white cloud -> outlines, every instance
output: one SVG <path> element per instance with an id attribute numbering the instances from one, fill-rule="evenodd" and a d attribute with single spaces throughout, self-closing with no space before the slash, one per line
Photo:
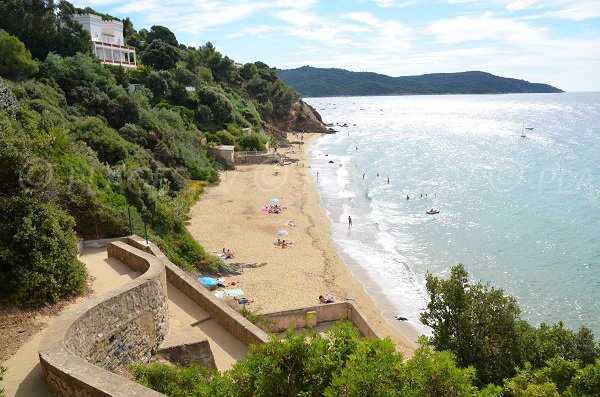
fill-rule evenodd
<path id="1" fill-rule="evenodd" d="M 226 35 L 226 37 L 231 38 L 238 38 L 242 37 L 251 36 L 265 37 L 265 33 L 270 32 L 273 28 L 267 25 L 258 25 L 254 26 L 250 26 L 242 28 L 238 30 L 233 33 Z"/>
<path id="2" fill-rule="evenodd" d="M 530 8 L 535 5 L 538 1 L 539 0 L 518 0 L 516 1 L 512 1 L 508 4 L 506 5 L 506 9 L 511 12 L 513 12 Z"/>
<path id="3" fill-rule="evenodd" d="M 426 32 L 434 36 L 435 42 L 443 44 L 454 44 L 486 40 L 506 42 L 536 42 L 544 40 L 548 29 L 546 28 L 535 27 L 513 19 L 495 17 L 490 13 L 486 13 L 479 17 L 475 17 L 461 16 L 450 19 L 445 19 L 434 21 L 427 27 Z"/>
<path id="4" fill-rule="evenodd" d="M 600 17 L 600 1 L 595 0 L 591 1 L 580 0 L 562 1 L 560 2 L 564 8 L 554 11 L 547 12 L 541 15 L 547 17 L 565 19 L 577 21 L 581 21 Z"/>
<path id="5" fill-rule="evenodd" d="M 402 8 L 407 7 L 411 5 L 417 4 L 418 0 L 372 0 L 378 7 L 383 8 Z"/>

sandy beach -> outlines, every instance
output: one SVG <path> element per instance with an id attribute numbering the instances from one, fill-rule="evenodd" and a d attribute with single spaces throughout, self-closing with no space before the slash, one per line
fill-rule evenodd
<path id="1" fill-rule="evenodd" d="M 196 240 L 202 244 L 207 250 L 216 254 L 224 248 L 232 251 L 235 257 L 226 263 L 240 263 L 243 268 L 243 274 L 228 278 L 239 283 L 248 298 L 254 299 L 253 309 L 263 313 L 289 309 L 316 304 L 320 294 L 333 296 L 336 301 L 342 301 L 349 297 L 354 298 L 355 303 L 381 335 L 388 336 L 406 356 L 411 355 L 415 345 L 416 333 L 392 327 L 380 314 L 380 310 L 340 257 L 331 239 L 330 222 L 322 206 L 310 172 L 310 164 L 307 149 L 321 134 L 304 134 L 304 144 L 295 144 L 292 149 L 286 149 L 289 157 L 298 161 L 280 168 L 277 176 L 273 164 L 238 166 L 236 170 L 223 172 L 219 185 L 210 188 L 200 199 L 192 209 L 188 228 Z M 271 199 L 278 199 L 277 204 L 285 208 L 278 214 L 262 211 L 262 207 L 271 203 Z M 282 248 L 275 245 L 278 238 L 291 242 L 289 248 Z M 280 237 L 276 234 L 280 229 L 288 232 L 287 237 Z M 295 140 L 294 135 L 289 135 L 290 142 Z"/>

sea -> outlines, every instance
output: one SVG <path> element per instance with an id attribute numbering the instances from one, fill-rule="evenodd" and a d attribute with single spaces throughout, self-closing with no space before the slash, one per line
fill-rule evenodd
<path id="1" fill-rule="evenodd" d="M 524 318 L 534 325 L 563 321 L 567 327 L 576 330 L 583 325 L 590 327 L 600 340 L 600 93 L 582 93 L 305 98 L 338 133 L 324 135 L 310 147 L 311 169 L 322 203 L 332 223 L 332 236 L 339 253 L 381 310 L 382 315 L 392 323 L 397 315 L 408 318 L 407 323 L 421 335 L 432 331 L 418 320 L 428 301 L 425 280 L 427 273 L 446 279 L 453 265 L 461 263 L 467 268 L 471 282 L 481 281 L 502 289 L 517 299 Z M 437 215 L 426 214 L 429 209 L 439 210 Z M 348 216 L 352 217 L 352 228 L 348 224 Z"/>

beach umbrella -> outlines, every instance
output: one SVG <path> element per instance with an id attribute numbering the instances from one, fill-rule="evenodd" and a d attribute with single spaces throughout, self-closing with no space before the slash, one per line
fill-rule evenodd
<path id="1" fill-rule="evenodd" d="M 211 277 L 202 277 L 198 278 L 198 280 L 201 284 L 208 287 L 212 286 L 216 286 L 218 284 L 217 280 Z"/>
<path id="2" fill-rule="evenodd" d="M 280 199 L 278 198 L 271 198 L 270 201 L 274 203 L 276 203 L 280 201 Z"/>
<path id="3" fill-rule="evenodd" d="M 245 295 L 244 291 L 238 288 L 233 288 L 229 289 L 226 289 L 224 290 L 225 294 L 226 294 L 231 297 L 242 297 Z"/>
<path id="4" fill-rule="evenodd" d="M 280 171 L 281 168 L 277 166 L 276 165 L 273 169 L 276 171 Z"/>
<path id="5" fill-rule="evenodd" d="M 279 230 L 276 234 L 277 236 L 282 237 L 286 237 L 288 236 L 288 232 L 285 230 Z"/>

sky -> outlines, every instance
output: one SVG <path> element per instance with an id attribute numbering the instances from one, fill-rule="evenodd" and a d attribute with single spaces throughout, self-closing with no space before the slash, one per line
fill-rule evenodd
<path id="1" fill-rule="evenodd" d="M 600 91 L 600 0 L 288 0 L 127 0 L 71 0 L 78 7 L 89 6 L 96 10 L 122 19 L 129 17 L 137 30 L 155 25 L 164 25 L 175 33 L 180 43 L 198 47 L 210 41 L 223 54 L 240 63 L 261 61 L 273 67 L 289 69 L 307 65 L 326 68 L 334 67 L 355 71 L 366 71 L 396 76 L 479 70 L 503 76 L 550 84 L 567 91 Z"/>

